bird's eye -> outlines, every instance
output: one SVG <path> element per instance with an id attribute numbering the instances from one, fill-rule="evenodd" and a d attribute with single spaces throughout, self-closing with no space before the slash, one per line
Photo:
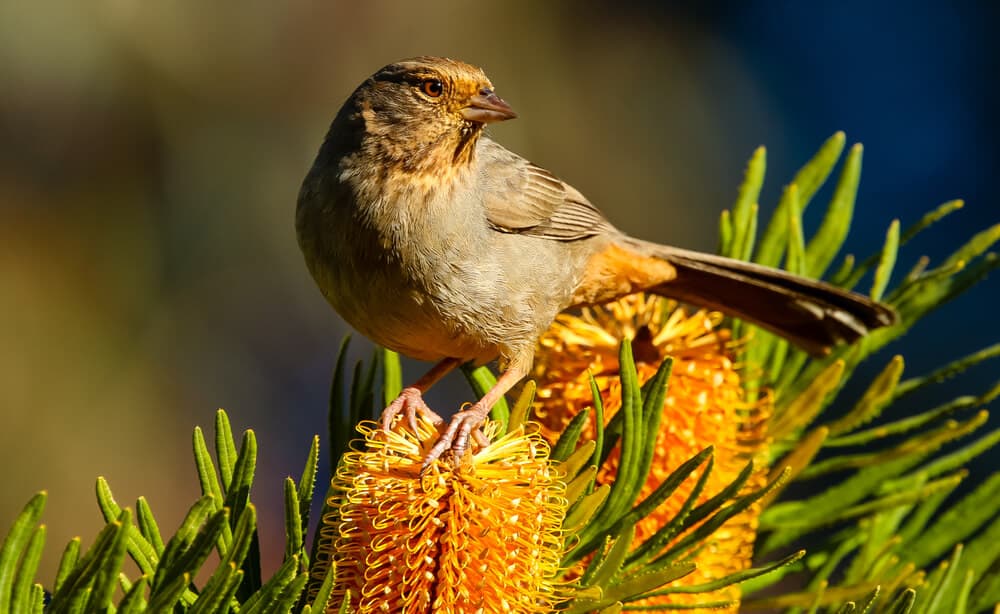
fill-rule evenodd
<path id="1" fill-rule="evenodd" d="M 444 88 L 443 84 L 440 80 L 434 79 L 424 79 L 420 86 L 423 93 L 430 97 L 435 98 L 441 96 Z"/>

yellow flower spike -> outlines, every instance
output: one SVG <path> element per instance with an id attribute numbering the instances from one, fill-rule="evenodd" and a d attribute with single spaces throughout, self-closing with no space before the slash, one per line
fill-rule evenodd
<path id="1" fill-rule="evenodd" d="M 605 306 L 585 309 L 578 315 L 562 314 L 540 340 L 533 376 L 537 383 L 534 411 L 545 437 L 553 442 L 573 417 L 593 404 L 589 376 L 596 378 L 608 421 L 621 407 L 618 350 L 621 339 L 631 339 L 640 385 L 650 378 L 667 355 L 674 358 L 651 470 L 638 499 L 646 497 L 678 466 L 709 445 L 715 446 L 714 468 L 697 503 L 705 501 L 730 484 L 751 459 L 761 459 L 766 450 L 765 427 L 770 414 L 770 398 L 767 394 L 757 403 L 747 403 L 735 357 L 741 343 L 730 340 L 730 330 L 718 328 L 723 318 L 720 313 L 701 311 L 691 314 L 664 299 L 635 295 Z M 693 558 L 698 570 L 672 584 L 690 586 L 705 583 L 750 567 L 759 507 L 754 507 L 719 528 Z M 677 513 L 697 482 L 691 477 L 656 510 L 637 524 L 633 546 L 646 540 Z M 646 606 L 669 604 L 683 606 L 698 603 L 739 600 L 739 587 L 730 587 L 713 593 L 664 595 L 628 604 Z M 598 472 L 597 484 L 611 484 L 615 479 L 619 458 L 615 449 Z M 761 462 L 744 489 L 757 489 L 765 483 L 766 463 Z M 594 435 L 593 424 L 586 425 L 582 439 Z"/>
<path id="2" fill-rule="evenodd" d="M 422 613 L 507 612 L 550 612 L 563 596 L 555 578 L 563 551 L 561 525 L 566 509 L 565 484 L 549 463 L 547 443 L 536 433 L 527 434 L 521 427 L 481 448 L 475 442 L 457 463 L 438 461 L 422 473 L 423 459 L 439 433 L 435 426 L 421 417 L 416 434 L 401 420 L 389 434 L 370 421 L 357 426 L 364 439 L 364 450 L 345 453 L 333 482 L 334 494 L 329 503 L 336 511 L 323 519 L 324 531 L 335 535 L 323 547 L 337 565 L 337 577 L 329 612 L 337 612 L 348 591 L 352 596 L 351 610 L 361 613 L 390 612 Z M 498 426 L 493 422 L 484 427 L 487 437 L 494 437 Z"/>

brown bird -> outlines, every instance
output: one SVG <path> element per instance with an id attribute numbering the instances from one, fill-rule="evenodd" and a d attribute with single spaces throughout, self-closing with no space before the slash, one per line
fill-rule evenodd
<path id="1" fill-rule="evenodd" d="M 835 344 L 852 342 L 873 329 L 895 322 L 893 310 L 856 293 L 767 267 L 635 239 L 618 230 L 577 189 L 483 135 L 484 126 L 516 117 L 480 68 L 447 58 L 419 57 L 388 65 L 361 83 L 336 115 L 298 197 L 296 224 L 298 240 L 308 266 L 325 297 L 348 323 L 377 343 L 408 356 L 438 363 L 386 408 L 381 421 L 386 430 L 401 411 L 413 423 L 418 412 L 441 424 L 420 395 L 457 365 L 470 361 L 480 365 L 498 357 L 503 371 L 495 386 L 471 407 L 455 414 L 427 458 L 427 464 L 451 447 L 460 456 L 471 434 L 482 439 L 479 428 L 494 403 L 530 371 L 537 338 L 563 309 L 610 301 L 642 290 L 732 314 L 778 334 L 814 354 L 826 353 Z"/>

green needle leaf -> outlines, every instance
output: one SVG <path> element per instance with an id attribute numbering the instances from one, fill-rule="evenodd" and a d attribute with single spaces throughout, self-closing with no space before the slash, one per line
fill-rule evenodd
<path id="1" fill-rule="evenodd" d="M 245 601 L 239 614 L 259 614 L 280 611 L 275 605 L 287 585 L 297 578 L 299 563 L 298 557 L 292 557 L 283 563 L 271 579 Z"/>
<path id="2" fill-rule="evenodd" d="M 209 614 L 228 611 L 228 605 L 233 598 L 242 578 L 242 572 L 232 563 L 220 565 L 198 597 L 192 607 L 188 610 L 188 614 Z"/>
<path id="3" fill-rule="evenodd" d="M 43 491 L 33 496 L 18 515 L 0 547 L 0 608 L 10 603 L 14 586 L 14 581 L 18 568 L 18 562 L 33 537 L 37 523 L 40 518 L 45 506 L 47 494 Z"/>
<path id="4" fill-rule="evenodd" d="M 1000 429 L 997 429 L 968 445 L 948 454 L 939 457 L 921 468 L 921 473 L 928 478 L 935 477 L 956 470 L 968 464 L 971 460 L 995 447 L 1000 441 Z M 894 482 L 889 482 L 886 486 L 893 486 Z"/>
<path id="5" fill-rule="evenodd" d="M 698 585 L 678 586 L 669 587 L 649 593 L 645 596 L 655 596 L 673 594 L 693 594 L 713 592 L 734 584 L 741 583 L 770 574 L 775 571 L 793 564 L 803 558 L 806 551 L 800 550 L 777 561 L 762 566 L 734 573 L 720 579 Z"/>
<path id="6" fill-rule="evenodd" d="M 597 467 L 592 464 L 583 470 L 573 479 L 567 484 L 566 493 L 566 498 L 569 505 L 575 504 L 581 497 L 592 489 L 597 473 Z"/>
<path id="7" fill-rule="evenodd" d="M 609 586 L 611 580 L 618 575 L 635 535 L 635 526 L 631 525 L 618 532 L 607 553 L 602 559 L 601 563 L 585 586 L 595 586 L 603 588 Z"/>
<path id="8" fill-rule="evenodd" d="M 278 596 L 271 611 L 278 612 L 288 612 L 291 608 L 298 600 L 308 580 L 308 573 L 302 572 L 296 576 L 291 582 L 286 585 Z"/>
<path id="9" fill-rule="evenodd" d="M 37 583 L 32 586 L 32 592 L 30 600 L 30 610 L 31 614 L 44 614 L 45 601 L 46 595 L 44 587 L 40 584 Z"/>
<path id="10" fill-rule="evenodd" d="M 855 264 L 855 256 L 852 254 L 845 255 L 841 264 L 829 278 L 830 283 L 837 286 L 848 287 L 847 284 L 848 279 L 852 276 Z"/>
<path id="11" fill-rule="evenodd" d="M 521 391 L 511 411 L 508 427 L 508 430 L 513 430 L 521 426 L 527 419 L 528 413 L 532 406 L 536 389 L 536 384 L 533 380 L 529 380 L 524 383 Z"/>
<path id="12" fill-rule="evenodd" d="M 222 488 L 229 490 L 233 477 L 237 456 L 231 425 L 226 412 L 220 409 L 216 413 L 215 429 L 216 433 L 216 451 L 222 476 Z"/>
<path id="13" fill-rule="evenodd" d="M 232 517 L 238 519 L 249 505 L 249 498 L 255 474 L 255 468 L 257 456 L 257 448 L 256 437 L 252 430 L 246 430 L 244 434 L 234 468 L 232 487 L 227 493 L 226 506 L 231 511 Z M 237 592 L 237 599 L 244 599 L 261 586 L 261 567 L 259 545 L 256 529 L 254 530 L 250 545 L 250 550 L 242 565 L 244 576 L 243 582 Z M 229 530 L 227 525 L 224 530 Z"/>
<path id="14" fill-rule="evenodd" d="M 860 179 L 863 148 L 860 144 L 855 144 L 850 150 L 846 158 L 836 187 L 820 227 L 807 246 L 805 259 L 808 263 L 807 276 L 817 279 L 821 278 L 841 248 L 847 236 L 851 223 Z"/>
<path id="15" fill-rule="evenodd" d="M 827 440 L 829 430 L 825 427 L 818 427 L 802 437 L 796 446 L 778 462 L 774 463 L 768 479 L 771 480 L 776 479 L 781 471 L 789 470 L 789 481 L 795 480 L 811 462 Z M 768 497 L 763 500 L 763 507 L 767 507 L 782 492 L 783 487 L 779 486 Z"/>
<path id="16" fill-rule="evenodd" d="M 318 612 L 326 612 L 330 602 L 336 574 L 334 565 L 330 565 L 325 574 L 323 580 L 311 602 L 312 609 Z M 344 604 L 348 603 L 350 598 L 350 592 L 348 589 L 344 596 Z"/>
<path id="17" fill-rule="evenodd" d="M 756 207 L 762 187 L 766 169 L 766 148 L 758 147 L 754 152 L 749 162 L 733 208 L 731 220 L 731 240 L 723 248 L 722 254 L 732 258 L 748 259 L 752 252 L 755 236 Z"/>
<path id="18" fill-rule="evenodd" d="M 111 599 L 117 584 L 118 577 L 127 551 L 131 530 L 134 530 L 130 509 L 124 509 L 119 519 L 108 525 L 115 527 L 110 545 L 101 558 L 96 561 L 96 575 L 93 586 L 93 591 L 89 600 L 88 609 L 92 610 L 105 609 L 111 606 Z"/>
<path id="19" fill-rule="evenodd" d="M 881 300 L 890 278 L 895 265 L 899 244 L 899 220 L 893 220 L 888 229 L 885 242 L 878 265 L 876 269 L 874 282 L 870 294 L 871 298 L 876 301 Z"/>
<path id="20" fill-rule="evenodd" d="M 785 188 L 776 210 L 761 240 L 755 262 L 768 266 L 775 267 L 779 265 L 782 255 L 785 251 L 788 234 L 788 221 L 791 215 L 790 209 L 794 204 L 799 203 L 799 186 L 793 182 Z"/>
<path id="21" fill-rule="evenodd" d="M 997 549 L 997 545 L 1000 541 L 1000 518 L 994 516 L 992 520 L 985 524 L 982 530 L 967 542 L 962 558 L 967 569 L 976 570 L 977 577 L 983 575 L 986 571 L 996 565 L 1000 565 L 1000 553 Z"/>
<path id="22" fill-rule="evenodd" d="M 890 604 L 887 610 L 887 614 L 909 614 L 914 604 L 916 596 L 916 591 L 912 589 L 906 589 Z"/>
<path id="23" fill-rule="evenodd" d="M 154 592 L 159 586 L 172 586 L 173 580 L 183 575 L 195 575 L 211 552 L 219 534 L 228 521 L 229 511 L 227 507 L 212 514 L 196 533 L 190 541 L 186 539 L 177 543 L 178 549 L 177 553 L 168 560 L 165 555 L 163 562 L 157 570 L 153 583 Z"/>
<path id="24" fill-rule="evenodd" d="M 153 546 L 146 539 L 138 528 L 129 523 L 126 529 L 128 533 L 127 551 L 140 569 L 143 574 L 152 574 L 155 570 L 160 555 Z M 96 484 L 96 492 L 99 505 L 106 522 L 111 522 L 121 517 L 124 510 L 118 505 L 114 499 L 109 485 L 103 477 L 99 477 Z"/>
<path id="25" fill-rule="evenodd" d="M 975 572 L 972 570 L 967 570 L 965 574 L 960 587 L 957 592 L 955 602 L 954 612 L 957 614 L 966 614 L 968 611 L 968 604 L 970 599 L 971 593 L 975 578 Z"/>
<path id="26" fill-rule="evenodd" d="M 600 599 L 577 599 L 561 612 L 565 614 L 581 614 L 605 608 L 619 602 L 625 602 L 637 599 L 644 593 L 660 587 L 691 573 L 695 568 L 695 563 L 685 562 L 663 568 L 655 571 L 632 575 L 621 583 L 609 588 Z"/>
<path id="27" fill-rule="evenodd" d="M 374 417 L 374 404 L 375 400 L 374 385 L 376 372 L 382 356 L 378 349 L 375 349 L 366 369 L 360 360 L 355 366 L 349 400 L 350 408 L 350 424 L 354 425 L 363 419 L 370 419 Z"/>
<path id="28" fill-rule="evenodd" d="M 193 444 L 197 471 L 203 495 L 211 495 L 219 502 L 223 501 L 222 490 L 215 468 L 202 431 L 200 427 L 194 427 Z"/>
<path id="29" fill-rule="evenodd" d="M 621 440 L 621 452 L 617 477 L 611 486 L 611 491 L 605 504 L 591 523 L 594 534 L 591 539 L 601 534 L 609 527 L 633 504 L 635 495 L 645 480 L 645 475 L 640 476 L 638 466 L 642 452 L 644 434 L 641 430 L 642 409 L 638 379 L 630 342 L 626 340 L 620 344 L 619 353 L 622 405 L 619 412 L 623 417 L 623 434 Z"/>
<path id="30" fill-rule="evenodd" d="M 314 492 L 319 460 L 319 450 L 320 444 L 318 435 L 314 435 L 312 439 L 305 466 L 301 475 L 297 490 L 298 507 L 301 525 L 304 529 L 308 528 L 310 520 L 310 513 Z"/>
<path id="31" fill-rule="evenodd" d="M 956 577 L 956 570 L 961 557 L 962 545 L 958 544 L 954 549 L 951 558 L 941 562 L 935 572 L 940 572 L 939 577 L 929 580 L 930 590 L 925 589 L 918 596 L 917 610 L 930 613 L 939 612 L 954 612 L 954 595 L 952 591 L 959 587 L 952 585 Z"/>
<path id="32" fill-rule="evenodd" d="M 970 608 L 970 612 L 981 612 L 992 607 L 995 613 L 996 604 L 1000 602 L 1000 559 L 996 559 L 993 563 L 981 573 L 981 578 L 975 583 L 969 596 L 968 601 L 972 604 Z M 996 541 L 993 542 L 995 548 Z"/>
<path id="33" fill-rule="evenodd" d="M 157 590 L 154 588 L 151 592 L 149 602 L 147 609 L 148 612 L 170 612 L 178 602 L 184 594 L 191 579 L 190 573 L 184 573 L 173 578 L 169 583 Z"/>
<path id="34" fill-rule="evenodd" d="M 238 517 L 248 502 L 254 478 L 257 455 L 257 448 L 256 437 L 252 429 L 244 432 L 239 452 L 237 456 L 233 471 L 233 478 L 229 488 L 226 493 L 225 507 L 229 508 L 233 511 L 234 517 Z"/>
<path id="35" fill-rule="evenodd" d="M 13 583 L 12 596 L 10 603 L 11 612 L 28 612 L 38 600 L 34 590 L 34 581 L 40 561 L 46 537 L 46 525 L 38 525 L 32 532 L 21 558 L 20 565 Z M 4 607 L 5 602 L 0 602 L 0 608 Z"/>
<path id="36" fill-rule="evenodd" d="M 303 531 L 296 486 L 293 478 L 285 477 L 284 486 L 285 532 L 286 536 L 285 559 L 300 554 L 303 548 Z"/>
<path id="37" fill-rule="evenodd" d="M 722 504 L 730 499 L 750 475 L 751 464 L 746 468 L 729 487 L 699 506 L 695 506 L 703 491 L 714 466 L 714 456 L 710 455 L 706 467 L 675 516 L 662 526 L 651 536 L 630 553 L 627 562 L 630 571 L 644 566 L 649 559 L 659 554 L 677 535 L 717 510 Z M 737 482 L 741 482 L 740 486 L 734 486 Z"/>
<path id="38" fill-rule="evenodd" d="M 817 153 L 794 177 L 793 182 L 800 186 L 802 210 L 804 210 L 813 197 L 826 181 L 840 157 L 846 142 L 846 134 L 842 131 L 838 131 L 825 142 Z"/>
<path id="39" fill-rule="evenodd" d="M 257 538 L 256 511 L 255 505 L 250 502 L 238 519 L 235 527 L 232 547 L 226 554 L 222 561 L 227 563 L 231 562 L 242 568 L 246 558 Z"/>
<path id="40" fill-rule="evenodd" d="M 61 588 L 66 579 L 75 567 L 79 558 L 79 554 L 81 549 L 81 541 L 79 537 L 74 537 L 67 545 L 62 555 L 53 586 L 53 593 L 58 592 Z"/>
<path id="41" fill-rule="evenodd" d="M 353 436 L 355 424 L 351 420 L 348 409 L 345 405 L 344 401 L 347 395 L 345 388 L 345 373 L 348 349 L 350 342 L 350 336 L 345 336 L 341 343 L 332 376 L 328 405 L 328 434 L 331 447 L 329 467 L 330 473 L 334 474 L 341 455 L 347 448 L 350 440 Z"/>
<path id="42" fill-rule="evenodd" d="M 871 443 L 876 440 L 912 431 L 925 425 L 939 421 L 940 419 L 963 409 L 970 408 L 980 403 L 978 397 L 964 396 L 922 413 L 913 415 L 866 430 L 859 431 L 827 441 L 825 446 L 832 447 L 842 447 L 864 445 Z"/>
<path id="43" fill-rule="evenodd" d="M 718 252 L 719 254 L 731 257 L 733 238 L 733 228 L 730 211 L 728 210 L 723 210 L 720 215 L 719 230 L 719 237 Z"/>
<path id="44" fill-rule="evenodd" d="M 656 560 L 670 561 L 707 537 L 730 519 L 744 511 L 765 496 L 776 487 L 786 481 L 789 472 L 785 471 L 776 479 L 770 482 L 760 489 L 739 498 L 710 517 L 701 525 L 681 538 Z"/>
<path id="45" fill-rule="evenodd" d="M 967 263 L 983 254 L 1000 240 L 1000 224 L 998 224 L 976 234 L 965 244 L 948 257 L 942 265 L 944 267 L 949 267 L 963 262 Z"/>
<path id="46" fill-rule="evenodd" d="M 843 132 L 838 132 L 827 140 L 817 153 L 799 172 L 790 184 L 797 186 L 800 209 L 804 211 L 812 198 L 828 177 L 840 156 L 845 143 L 845 136 Z M 760 247 L 756 259 L 758 263 L 770 266 L 777 266 L 784 251 L 788 228 L 789 188 L 786 189 L 760 243 Z"/>
<path id="47" fill-rule="evenodd" d="M 844 360 L 835 360 L 822 372 L 811 380 L 807 387 L 790 401 L 785 408 L 777 411 L 769 427 L 769 433 L 774 439 L 779 440 L 789 436 L 795 431 L 811 423 L 824 407 L 828 401 L 828 397 L 839 385 L 846 366 Z"/>
<path id="48" fill-rule="evenodd" d="M 610 533 L 617 534 L 626 527 L 633 526 L 651 513 L 672 495 L 681 484 L 694 474 L 697 469 L 708 459 L 713 455 L 714 448 L 710 446 L 682 464 L 675 470 L 651 493 L 613 526 Z"/>
<path id="49" fill-rule="evenodd" d="M 550 458 L 554 461 L 562 462 L 566 461 L 575 449 L 580 436 L 589 416 L 589 411 L 584 410 L 572 417 L 570 422 L 561 434 L 550 454 Z"/>
<path id="50" fill-rule="evenodd" d="M 148 585 L 148 580 L 147 576 L 141 576 L 129 589 L 120 603 L 118 607 L 118 614 L 141 614 L 145 609 L 145 595 Z"/>
<path id="51" fill-rule="evenodd" d="M 833 421 L 828 425 L 831 435 L 835 436 L 851 431 L 869 422 L 880 414 L 883 409 L 891 402 L 897 385 L 903 372 L 904 364 L 902 356 L 897 355 L 892 358 L 888 364 L 872 383 L 852 410 L 839 419 Z"/>
<path id="52" fill-rule="evenodd" d="M 101 565 L 113 548 L 116 536 L 121 527 L 121 523 L 114 521 L 107 524 L 98 535 L 90 549 L 83 556 L 75 567 L 66 578 L 61 587 L 52 597 L 52 609 L 55 613 L 86 609 L 92 594 L 95 580 L 102 572 Z M 114 575 L 117 576 L 118 569 L 114 569 Z M 95 603 L 93 610 L 98 607 Z"/>
<path id="53" fill-rule="evenodd" d="M 786 270 L 797 275 L 805 275 L 807 267 L 804 240 L 804 233 L 802 227 L 801 210 L 798 187 L 795 183 L 788 187 L 787 223 L 788 227 L 786 251 Z"/>
<path id="54" fill-rule="evenodd" d="M 900 383 L 896 389 L 893 401 L 898 400 L 931 384 L 943 382 L 984 361 L 1000 356 L 1000 343 L 996 343 L 952 362 L 926 376 L 912 378 Z M 989 401 L 980 401 L 984 403 Z"/>
<path id="55" fill-rule="evenodd" d="M 199 499 L 189 510 L 175 534 L 166 544 L 154 577 L 151 581 L 151 587 L 153 591 L 160 589 L 163 582 L 168 581 L 164 579 L 169 570 L 173 569 L 177 560 L 189 547 L 206 518 L 215 511 L 215 504 L 210 495 L 206 495 Z"/>
<path id="56" fill-rule="evenodd" d="M 646 482 L 652 464 L 657 436 L 664 411 L 664 404 L 674 361 L 672 357 L 668 356 L 662 361 L 654 375 L 647 381 L 642 390 L 642 407 L 641 411 L 642 431 L 645 441 L 641 448 L 637 469 L 637 484 L 632 495 L 633 502 Z"/>
<path id="57" fill-rule="evenodd" d="M 603 402 L 597 381 L 593 374 L 588 372 L 588 376 L 590 385 L 593 402 L 595 431 L 594 441 L 595 443 L 595 450 L 592 464 L 599 467 L 610 452 L 610 445 L 605 451 L 605 414 Z"/>
<path id="58" fill-rule="evenodd" d="M 382 348 L 383 386 L 383 406 L 387 407 L 398 397 L 403 388 L 402 379 L 402 369 L 399 355 L 394 351 Z"/>
<path id="59" fill-rule="evenodd" d="M 679 562 L 647 572 L 630 575 L 620 583 L 609 588 L 605 593 L 604 603 L 620 601 L 625 602 L 636 600 L 640 598 L 650 591 L 668 584 L 693 572 L 697 565 L 691 562 Z"/>
<path id="60" fill-rule="evenodd" d="M 903 233 L 900 241 L 901 245 L 905 244 L 926 228 L 951 213 L 960 209 L 964 206 L 964 201 L 960 200 L 952 200 L 944 203 L 926 214 L 916 223 L 906 229 Z"/>
<path id="61" fill-rule="evenodd" d="M 994 473 L 967 496 L 943 512 L 933 525 L 911 540 L 904 546 L 902 557 L 922 568 L 952 548 L 957 543 L 964 540 L 991 521 L 996 522 L 996 518 L 1000 512 L 1000 473 Z"/>
<path id="62" fill-rule="evenodd" d="M 565 474 L 564 479 L 572 480 L 593 456 L 596 445 L 594 441 L 590 440 L 578 446 L 576 450 L 561 464 L 560 468 Z"/>
<path id="63" fill-rule="evenodd" d="M 137 520 L 141 534 L 152 547 L 158 558 L 160 553 L 163 551 L 164 545 L 158 525 L 156 522 L 151 509 L 145 497 L 140 496 L 137 500 Z"/>
<path id="64" fill-rule="evenodd" d="M 570 535 L 580 532 L 580 544 L 592 542 L 593 536 L 588 534 L 594 531 L 587 531 L 591 526 L 591 521 L 597 512 L 604 504 L 610 492 L 610 485 L 604 484 L 594 489 L 594 491 L 587 495 L 568 511 L 563 523 L 564 530 Z M 593 550 L 593 548 L 584 549 L 579 547 L 569 553 L 564 560 L 563 567 L 567 567 L 574 563 Z"/>

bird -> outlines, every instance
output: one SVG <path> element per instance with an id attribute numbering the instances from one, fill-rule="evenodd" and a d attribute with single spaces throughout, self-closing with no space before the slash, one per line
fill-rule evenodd
<path id="1" fill-rule="evenodd" d="M 503 147 L 484 133 L 486 126 L 516 118 L 516 112 L 498 95 L 483 69 L 452 58 L 421 56 L 388 64 L 360 83 L 338 111 L 302 184 L 296 206 L 296 235 L 307 266 L 324 297 L 347 323 L 374 342 L 411 358 L 436 363 L 427 373 L 405 388 L 383 411 L 380 424 L 387 432 L 402 413 L 414 429 L 419 414 L 439 425 L 439 437 L 426 456 L 424 468 L 449 450 L 460 458 L 472 437 L 485 446 L 481 428 L 493 404 L 529 373 L 537 339 L 563 310 L 609 302 L 633 293 L 647 292 L 722 312 L 753 323 L 814 354 L 827 354 L 834 345 L 854 342 L 876 328 L 892 325 L 897 317 L 890 307 L 845 289 L 769 267 L 634 238 L 616 228 L 588 198 L 554 174 Z M 469 407 L 455 413 L 447 423 L 424 402 L 422 394 L 451 370 L 464 363 L 484 364 L 497 358 L 501 372 L 494 386 Z"/>

